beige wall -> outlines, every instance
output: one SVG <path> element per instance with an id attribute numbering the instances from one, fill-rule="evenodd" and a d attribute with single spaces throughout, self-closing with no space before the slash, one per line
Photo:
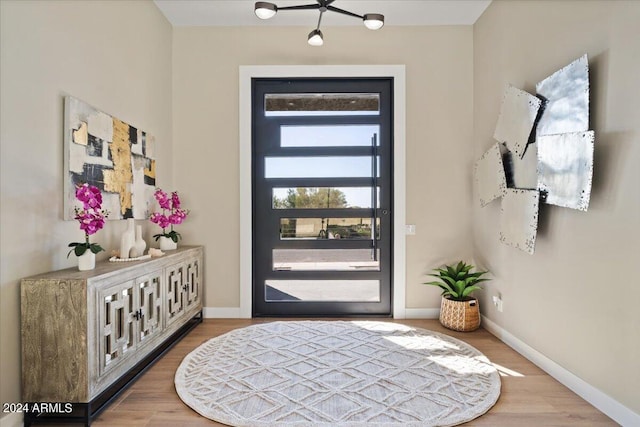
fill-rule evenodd
<path id="1" fill-rule="evenodd" d="M 75 257 L 66 258 L 68 242 L 83 239 L 76 222 L 62 220 L 63 162 L 63 97 L 70 94 L 155 135 L 158 145 L 159 182 L 172 184 L 171 142 L 172 133 L 171 114 L 171 52 L 172 28 L 152 2 L 91 1 L 53 1 L 31 2 L 1 0 L 0 4 L 1 56 L 1 121 L 0 125 L 1 151 L 1 245 L 0 402 L 20 402 L 19 278 L 77 264 Z M 92 240 L 111 250 L 124 227 L 124 221 L 110 221 Z"/>
<path id="2" fill-rule="evenodd" d="M 300 27 L 272 28 L 251 27 L 247 28 L 175 28 L 173 90 L 176 188 L 185 193 L 185 205 L 192 210 L 192 216 L 181 227 L 185 240 L 206 245 L 206 307 L 239 307 L 239 168 L 238 145 L 239 136 L 238 95 L 239 65 L 321 65 L 406 64 L 407 223 L 417 225 L 417 236 L 407 236 L 407 307 L 412 308 L 439 308 L 438 290 L 421 285 L 427 271 L 443 262 L 472 255 L 470 208 L 471 210 L 472 88 L 472 27 L 387 27 L 381 32 L 370 32 L 358 27 L 324 28 L 325 44 L 322 48 L 309 47 L 305 41 L 309 29 Z"/>
<path id="3" fill-rule="evenodd" d="M 640 82 L 640 1 L 607 1 L 494 1 L 474 27 L 474 154 L 477 158 L 490 147 L 504 89 L 509 83 L 534 93 L 537 82 L 585 53 L 589 55 L 591 90 L 591 127 L 596 133 L 593 190 L 588 213 L 551 206 L 542 206 L 535 254 L 531 256 L 498 243 L 499 201 L 482 209 L 474 199 L 473 215 L 476 256 L 486 264 L 495 277 L 482 294 L 484 311 L 488 318 L 555 362 L 634 411 L 640 414 L 640 321 L 637 304 L 640 299 L 640 288 L 636 273 L 640 250 Z M 504 302 L 504 313 L 498 313 L 490 303 L 490 296 L 501 291 Z"/>
<path id="4" fill-rule="evenodd" d="M 407 308 L 438 308 L 438 290 L 420 285 L 430 268 L 455 258 L 475 259 L 489 268 L 495 277 L 482 294 L 483 310 L 490 319 L 548 357 L 633 410 L 640 412 L 638 393 L 640 349 L 640 325 L 635 304 L 640 298 L 637 280 L 631 273 L 639 252 L 640 112 L 638 99 L 640 2 L 515 2 L 495 1 L 474 27 L 389 27 L 375 33 L 349 27 L 325 28 L 326 45 L 319 49 L 306 45 L 307 28 L 172 28 L 151 2 L 83 1 L 1 1 L 1 11 L 1 227 L 1 402 L 19 402 L 19 278 L 76 264 L 66 257 L 66 244 L 82 237 L 75 223 L 62 221 L 62 96 L 70 94 L 156 135 L 159 146 L 159 183 L 168 190 L 179 190 L 191 216 L 180 228 L 187 243 L 206 244 L 206 307 L 239 307 L 238 66 L 250 65 L 405 64 L 407 88 L 407 223 L 417 225 L 417 236 L 407 236 Z M 589 54 L 592 79 L 592 127 L 596 132 L 596 168 L 591 206 L 587 213 L 544 206 L 535 256 L 530 256 L 497 243 L 499 201 L 480 210 L 471 193 L 471 165 L 490 145 L 504 87 L 508 82 L 532 92 L 536 82 L 585 52 Z M 112 248 L 125 224 L 111 221 L 95 238 L 106 247 Z M 501 291 L 506 305 L 503 313 L 495 312 L 488 298 Z M 147 236 L 158 230 L 146 223 Z"/>

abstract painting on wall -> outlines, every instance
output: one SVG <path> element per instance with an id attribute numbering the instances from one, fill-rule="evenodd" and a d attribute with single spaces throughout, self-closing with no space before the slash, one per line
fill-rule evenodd
<path id="1" fill-rule="evenodd" d="M 88 183 L 97 187 L 103 192 L 103 207 L 110 211 L 109 219 L 122 219 L 127 218 L 146 219 L 154 202 L 153 194 L 156 183 L 155 139 L 151 135 L 101 111 L 71 96 L 66 96 L 65 101 L 65 118 L 64 131 L 65 157 L 64 212 L 65 220 L 73 220 L 76 203 L 75 192 L 76 186 Z"/>

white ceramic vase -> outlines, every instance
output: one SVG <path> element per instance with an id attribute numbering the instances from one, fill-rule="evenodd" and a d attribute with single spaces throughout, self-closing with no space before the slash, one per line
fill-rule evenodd
<path id="1" fill-rule="evenodd" d="M 139 257 L 143 255 L 146 248 L 146 243 L 142 237 L 142 226 L 136 226 L 135 239 L 134 245 L 130 251 L 130 257 L 133 258 Z"/>
<path id="2" fill-rule="evenodd" d="M 95 254 L 90 250 L 86 250 L 83 255 L 78 257 L 78 270 L 82 271 L 93 270 L 95 267 Z"/>
<path id="3" fill-rule="evenodd" d="M 121 237 L 120 248 L 120 259 L 126 259 L 130 257 L 130 250 L 134 247 L 135 243 L 135 222 L 133 218 L 129 218 L 131 219 L 127 219 L 127 229 L 123 233 Z"/>
<path id="4" fill-rule="evenodd" d="M 159 239 L 160 248 L 162 251 L 173 250 L 177 249 L 177 242 L 174 242 L 171 238 L 162 236 Z"/>

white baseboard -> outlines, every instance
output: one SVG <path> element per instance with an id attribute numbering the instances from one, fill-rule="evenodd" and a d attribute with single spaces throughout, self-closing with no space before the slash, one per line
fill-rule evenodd
<path id="1" fill-rule="evenodd" d="M 405 314 L 404 318 L 409 319 L 439 319 L 440 309 L 438 308 L 425 309 L 419 308 L 421 309 L 413 308 L 405 308 Z"/>
<path id="2" fill-rule="evenodd" d="M 240 307 L 203 307 L 203 318 L 241 318 L 240 313 Z"/>
<path id="3" fill-rule="evenodd" d="M 0 427 L 23 427 L 23 413 L 9 413 L 0 419 Z"/>
<path id="4" fill-rule="evenodd" d="M 625 406 L 564 368 L 525 343 L 492 321 L 482 315 L 482 326 L 492 334 L 546 372 L 558 381 L 577 394 L 592 405 L 621 425 L 627 427 L 640 426 L 640 415 Z"/>
<path id="5" fill-rule="evenodd" d="M 203 318 L 242 318 L 240 308 L 238 307 L 203 307 Z M 404 317 L 393 317 L 399 319 L 403 318 L 412 319 L 439 319 L 440 308 L 428 309 L 407 308 L 404 312 Z"/>

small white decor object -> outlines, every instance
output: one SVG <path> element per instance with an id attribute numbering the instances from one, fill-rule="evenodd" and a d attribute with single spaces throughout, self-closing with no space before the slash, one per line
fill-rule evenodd
<path id="1" fill-rule="evenodd" d="M 166 254 L 159 249 L 153 248 L 149 248 L 148 255 L 151 257 L 159 257 L 164 255 Z"/>
<path id="2" fill-rule="evenodd" d="M 148 255 L 143 255 L 138 257 L 132 258 L 122 258 L 114 256 L 112 256 L 109 260 L 109 262 L 122 262 L 139 261 L 148 259 L 152 258 L 150 254 L 146 254 Z"/>
<path id="3" fill-rule="evenodd" d="M 83 255 L 78 257 L 78 270 L 81 271 L 93 270 L 95 267 L 95 254 L 90 250 L 86 250 Z"/>
<path id="4" fill-rule="evenodd" d="M 123 233 L 121 237 L 120 246 L 120 258 L 126 259 L 130 257 L 130 250 L 134 247 L 135 243 L 135 222 L 132 218 L 127 220 L 127 229 Z"/>
<path id="5" fill-rule="evenodd" d="M 143 255 L 146 248 L 146 243 L 142 237 L 142 228 L 141 224 L 136 226 L 135 239 L 134 245 L 130 251 L 130 257 L 139 257 Z"/>
<path id="6" fill-rule="evenodd" d="M 174 242 L 171 238 L 163 236 L 162 236 L 157 240 L 159 240 L 160 250 L 165 251 L 172 250 L 176 250 L 177 248 L 177 242 Z"/>

